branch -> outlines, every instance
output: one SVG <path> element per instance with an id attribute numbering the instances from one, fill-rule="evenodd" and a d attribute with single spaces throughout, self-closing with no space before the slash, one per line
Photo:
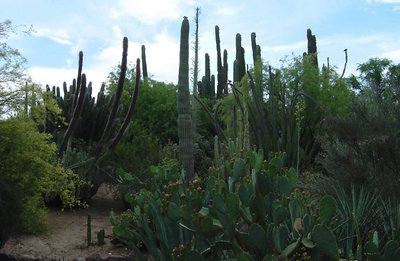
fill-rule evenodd
<path id="1" fill-rule="evenodd" d="M 340 81 L 342 79 L 345 73 L 347 65 L 348 59 L 347 49 L 344 50 L 345 54 L 345 62 L 342 74 L 340 77 Z"/>

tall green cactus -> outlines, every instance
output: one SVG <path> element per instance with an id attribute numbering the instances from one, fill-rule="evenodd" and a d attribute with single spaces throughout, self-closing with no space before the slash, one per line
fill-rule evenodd
<path id="1" fill-rule="evenodd" d="M 194 179 L 194 163 L 193 140 L 192 117 L 191 112 L 192 112 L 190 103 L 189 82 L 189 22 L 186 16 L 184 18 L 181 25 L 180 48 L 180 57 L 178 83 L 178 99 L 177 103 L 178 111 L 178 125 L 179 147 L 179 154 L 185 173 L 187 182 Z"/>
<path id="2" fill-rule="evenodd" d="M 86 78 L 85 74 L 82 74 L 80 87 L 79 88 L 79 93 L 77 90 L 78 96 L 77 94 L 78 98 L 76 100 L 76 106 L 74 106 L 73 111 L 72 117 L 70 122 L 68 128 L 65 133 L 61 144 L 59 150 L 60 155 L 62 156 L 62 155 L 65 150 L 71 136 L 77 125 L 80 116 L 82 111 L 84 100 L 86 89 Z"/>
<path id="3" fill-rule="evenodd" d="M 222 62 L 221 50 L 220 43 L 219 27 L 215 25 L 216 50 L 217 48 L 217 99 L 219 99 L 223 97 L 225 86 L 227 83 L 227 82 L 224 76 L 224 68 Z"/>
<path id="4" fill-rule="evenodd" d="M 142 66 L 143 74 L 143 78 L 146 80 L 148 78 L 147 65 L 146 54 L 146 50 L 145 45 L 142 45 L 141 50 Z"/>
<path id="5" fill-rule="evenodd" d="M 210 57 L 208 53 L 206 53 L 205 56 L 205 75 L 204 80 L 205 80 L 202 85 L 205 90 L 204 92 L 207 98 L 208 96 L 208 99 L 211 95 L 211 78 L 210 61 Z"/>
<path id="6" fill-rule="evenodd" d="M 261 48 L 256 42 L 256 34 L 257 33 L 253 32 L 251 34 L 251 42 L 253 58 L 253 63 L 255 67 L 257 60 L 260 59 L 261 59 Z"/>
<path id="7" fill-rule="evenodd" d="M 240 82 L 243 77 L 246 73 L 245 55 L 245 51 L 241 44 L 242 39 L 240 34 L 238 32 L 236 35 L 236 58 L 234 62 L 234 82 Z"/>
<path id="8" fill-rule="evenodd" d="M 223 77 L 222 81 L 224 82 L 224 91 L 223 89 L 224 95 L 228 95 L 228 62 L 228 54 L 226 48 L 223 53 Z"/>
<path id="9" fill-rule="evenodd" d="M 102 136 L 98 144 L 94 153 L 95 158 L 98 158 L 106 142 L 109 140 L 116 116 L 120 104 L 120 100 L 122 95 L 124 82 L 126 77 L 127 64 L 128 46 L 128 41 L 127 37 L 124 37 L 123 42 L 123 51 L 121 65 L 120 74 L 116 91 L 114 95 L 114 98 L 110 113 Z"/>
<path id="10" fill-rule="evenodd" d="M 307 36 L 308 46 L 308 50 L 307 54 L 311 56 L 312 56 L 312 61 L 311 63 L 317 67 L 318 67 L 317 51 L 316 36 L 312 34 L 312 33 L 311 29 L 307 29 Z"/>
<path id="11" fill-rule="evenodd" d="M 119 130 L 115 136 L 111 141 L 110 143 L 110 147 L 112 150 L 122 137 L 129 125 L 134 112 L 135 111 L 136 103 L 138 96 L 140 80 L 140 59 L 137 59 L 136 64 L 136 71 L 135 88 L 134 92 L 132 95 L 130 106 L 126 115 L 123 123 Z"/>
<path id="12" fill-rule="evenodd" d="M 128 40 L 125 36 L 123 43 L 123 52 L 120 72 L 116 94 L 112 97 L 104 94 L 105 87 L 103 84 L 96 98 L 92 97 L 92 87 L 90 82 L 87 88 L 85 74 L 79 76 L 77 82 L 75 79 L 68 92 L 65 82 L 63 86 L 64 94 L 64 98 L 58 97 L 59 89 L 54 89 L 54 93 L 68 123 L 68 128 L 61 138 L 63 126 L 53 128 L 55 139 L 59 141 L 59 154 L 62 156 L 65 166 L 75 169 L 82 178 L 91 183 L 76 189 L 77 195 L 80 199 L 85 201 L 89 199 L 93 196 L 104 179 L 94 167 L 100 164 L 106 151 L 114 148 L 121 138 L 128 127 L 134 112 L 138 95 L 140 76 L 140 59 L 137 59 L 136 66 L 136 80 L 134 93 L 132 94 L 130 107 L 120 127 L 116 126 L 117 118 L 117 113 L 120 107 L 120 100 L 122 93 L 126 74 L 127 62 Z M 71 140 L 74 137 L 87 144 L 87 147 L 82 147 Z M 79 64 L 78 73 L 82 71 L 82 51 L 79 56 Z M 73 113 L 69 113 L 73 107 Z M 90 151 L 86 149 L 91 147 Z"/>

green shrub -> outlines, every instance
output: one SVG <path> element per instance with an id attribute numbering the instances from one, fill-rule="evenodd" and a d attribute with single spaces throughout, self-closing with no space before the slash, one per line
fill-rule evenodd
<path id="1" fill-rule="evenodd" d="M 10 234 L 16 227 L 20 222 L 20 218 L 22 206 L 22 202 L 18 197 L 15 192 L 15 184 L 11 184 L 0 176 L 0 249 L 4 245 Z"/>
<path id="2" fill-rule="evenodd" d="M 0 195 L 5 197 L 3 201 L 11 199 L 15 199 L 16 205 L 14 209 L 10 207 L 10 213 L 6 213 L 9 217 L 18 216 L 16 220 L 10 222 L 19 222 L 17 229 L 23 232 L 34 233 L 43 230 L 46 224 L 46 215 L 44 203 L 44 199 L 49 199 L 59 195 L 65 207 L 71 206 L 77 203 L 73 195 L 74 184 L 77 179 L 74 173 L 61 167 L 58 157 L 56 145 L 50 142 L 51 136 L 39 132 L 31 120 L 24 118 L 15 118 L 0 122 L 0 183 L 7 184 L 7 186 L 0 186 Z M 18 210 L 18 202 L 21 203 L 20 213 Z"/>

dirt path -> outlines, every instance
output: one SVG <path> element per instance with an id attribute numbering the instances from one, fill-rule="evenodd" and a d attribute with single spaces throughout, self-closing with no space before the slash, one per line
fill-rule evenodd
<path id="1" fill-rule="evenodd" d="M 129 251 L 122 247 L 118 247 L 110 243 L 112 232 L 112 227 L 109 220 L 110 210 L 112 209 L 119 213 L 122 209 L 122 202 L 113 198 L 111 188 L 105 185 L 100 187 L 98 192 L 93 198 L 89 208 L 85 209 L 69 210 L 64 212 L 52 210 L 49 211 L 49 225 L 48 230 L 45 234 L 34 236 L 23 236 L 9 239 L 1 250 L 0 253 L 16 255 L 32 255 L 37 257 L 58 258 L 65 258 L 65 260 L 72 260 L 79 257 L 86 257 L 96 255 L 103 257 L 114 255 L 125 256 L 129 255 Z M 94 245 L 87 248 L 87 230 L 87 215 L 91 214 L 92 220 L 92 241 L 97 242 L 97 232 L 101 229 L 105 229 L 105 245 L 101 246 Z"/>

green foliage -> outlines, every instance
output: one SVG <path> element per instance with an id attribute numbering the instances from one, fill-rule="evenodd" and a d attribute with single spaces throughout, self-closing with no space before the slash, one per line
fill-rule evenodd
<path id="1" fill-rule="evenodd" d="M 21 200 L 15 192 L 15 185 L 9 181 L 3 178 L 5 177 L 0 177 L 0 236 L 0 249 L 4 245 L 8 238 L 11 233 L 13 232 L 20 220 L 21 212 L 23 207 Z"/>
<path id="2" fill-rule="evenodd" d="M 16 26 L 12 24 L 12 21 L 8 19 L 0 22 L 0 117 L 7 115 L 9 116 L 15 113 L 19 106 L 23 104 L 24 91 L 20 87 L 25 85 L 25 83 L 30 81 L 26 72 L 26 68 L 25 66 L 27 62 L 25 57 L 16 49 L 12 47 L 7 43 L 7 39 L 11 36 L 15 34 L 29 35 L 32 31 L 32 28 L 28 28 L 25 26 Z"/>
<path id="3" fill-rule="evenodd" d="M 399 165 L 397 159 L 400 154 L 399 147 L 399 138 L 396 131 L 400 124 L 398 100 L 398 84 L 397 80 L 399 75 L 398 66 L 390 63 L 386 60 L 373 59 L 368 62 L 360 65 L 360 76 L 352 80 L 357 80 L 360 87 L 359 94 L 349 99 L 349 114 L 329 118 L 327 124 L 335 135 L 324 137 L 322 143 L 324 152 L 319 161 L 330 176 L 339 181 L 346 191 L 350 191 L 350 186 L 365 187 L 372 191 L 379 187 L 379 192 L 387 197 L 398 196 L 399 186 L 398 178 L 399 174 Z"/>
<path id="4" fill-rule="evenodd" d="M 55 144 L 50 142 L 50 136 L 46 134 L 41 133 L 37 130 L 33 121 L 27 118 L 15 118 L 0 122 L 0 164 L 1 174 L 0 178 L 4 183 L 9 185 L 13 189 L 12 193 L 2 186 L 1 194 L 10 199 L 16 198 L 15 212 L 18 208 L 18 201 L 21 205 L 21 211 L 16 220 L 9 221 L 12 228 L 13 222 L 17 225 L 16 229 L 30 233 L 34 233 L 44 229 L 46 222 L 46 213 L 44 205 L 44 201 L 59 195 L 62 202 L 65 207 L 70 207 L 77 203 L 74 197 L 74 184 L 78 180 L 75 174 L 70 171 L 63 168 L 60 163 L 57 156 L 57 148 Z M 7 215 L 14 216 L 13 212 Z"/>
<path id="5" fill-rule="evenodd" d="M 147 83 L 140 91 L 140 99 L 138 99 L 133 120 L 121 140 L 113 150 L 112 153 L 107 154 L 105 160 L 108 164 L 113 165 L 114 169 L 122 169 L 126 172 L 134 175 L 143 181 L 148 179 L 147 172 L 149 166 L 159 164 L 164 155 L 161 148 L 170 144 L 178 143 L 177 126 L 177 97 L 176 93 L 177 89 L 175 85 L 156 81 L 148 78 Z M 136 79 L 131 76 L 136 74 L 136 68 L 131 66 L 128 70 L 121 99 L 121 106 L 119 114 L 124 116 L 129 105 L 133 83 Z M 108 81 L 106 91 L 108 97 L 114 93 L 117 85 L 116 76 L 118 73 L 118 67 L 115 71 L 111 72 Z"/>

